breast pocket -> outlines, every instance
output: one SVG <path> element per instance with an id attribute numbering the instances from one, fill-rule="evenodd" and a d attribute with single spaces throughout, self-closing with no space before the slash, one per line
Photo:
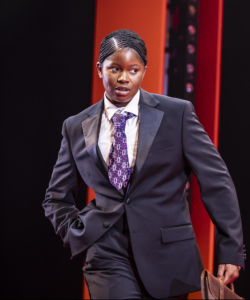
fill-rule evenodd
<path id="1" fill-rule="evenodd" d="M 157 142 L 154 144 L 153 145 L 151 152 L 160 151 L 167 149 L 171 147 L 174 147 L 175 145 L 175 139 L 171 138 L 172 139 L 169 139 Z"/>

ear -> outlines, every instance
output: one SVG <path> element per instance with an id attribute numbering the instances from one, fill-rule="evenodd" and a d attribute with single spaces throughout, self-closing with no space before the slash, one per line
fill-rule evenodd
<path id="1" fill-rule="evenodd" d="M 96 66 L 97 68 L 98 75 L 101 79 L 103 77 L 102 68 L 102 66 L 100 62 L 97 62 Z"/>
<path id="2" fill-rule="evenodd" d="M 143 77 L 142 75 L 142 81 L 146 72 L 147 66 L 144 67 Z"/>

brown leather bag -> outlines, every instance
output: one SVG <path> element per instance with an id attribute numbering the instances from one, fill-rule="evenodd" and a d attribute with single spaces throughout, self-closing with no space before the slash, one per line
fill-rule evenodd
<path id="1" fill-rule="evenodd" d="M 201 275 L 201 284 L 202 298 L 205 299 L 244 299 L 235 294 L 234 291 L 234 286 L 232 282 L 231 286 L 231 290 L 226 286 L 225 286 L 221 280 L 215 277 L 207 270 L 203 270 L 202 274 Z"/>

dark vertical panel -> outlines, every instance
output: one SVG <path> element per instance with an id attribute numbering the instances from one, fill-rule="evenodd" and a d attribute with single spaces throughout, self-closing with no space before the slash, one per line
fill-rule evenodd
<path id="1" fill-rule="evenodd" d="M 82 257 L 77 257 L 70 261 L 70 251 L 63 248 L 60 237 L 55 235 L 51 224 L 45 217 L 41 205 L 60 146 L 62 123 L 64 119 L 81 111 L 90 105 L 91 93 L 93 34 L 95 1 L 34 0 L 1 0 L 1 33 L 0 45 L 3 50 L 1 57 L 1 144 L 1 245 L 1 290 L 0 294 L 2 298 L 63 299 L 82 299 Z M 80 207 L 84 206 L 86 199 L 84 185 L 78 196 L 77 202 Z"/>
<path id="2" fill-rule="evenodd" d="M 250 251 L 250 216 L 249 185 L 250 155 L 250 110 L 250 94 L 249 90 L 250 74 L 250 44 L 249 40 L 250 32 L 250 20 L 249 16 L 250 6 L 250 1 L 233 1 L 225 0 L 224 5 L 223 40 L 222 63 L 221 101 L 220 116 L 219 150 L 228 167 L 236 187 L 239 201 L 243 224 L 244 240 L 248 254 Z M 235 281 L 236 292 L 246 299 L 250 298 L 249 282 L 250 274 L 249 257 L 246 261 L 246 270 L 240 273 L 240 278 Z"/>

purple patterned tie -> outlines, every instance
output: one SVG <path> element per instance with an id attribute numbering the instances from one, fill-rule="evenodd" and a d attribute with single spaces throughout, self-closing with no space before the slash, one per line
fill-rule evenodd
<path id="1" fill-rule="evenodd" d="M 129 164 L 127 149 L 127 144 L 125 131 L 126 121 L 134 116 L 131 112 L 126 115 L 118 114 L 114 114 L 112 118 L 114 125 L 114 140 L 110 150 L 109 159 L 109 169 L 108 173 L 111 184 L 118 190 L 122 188 L 127 186 L 129 179 L 131 175 L 131 170 Z"/>

